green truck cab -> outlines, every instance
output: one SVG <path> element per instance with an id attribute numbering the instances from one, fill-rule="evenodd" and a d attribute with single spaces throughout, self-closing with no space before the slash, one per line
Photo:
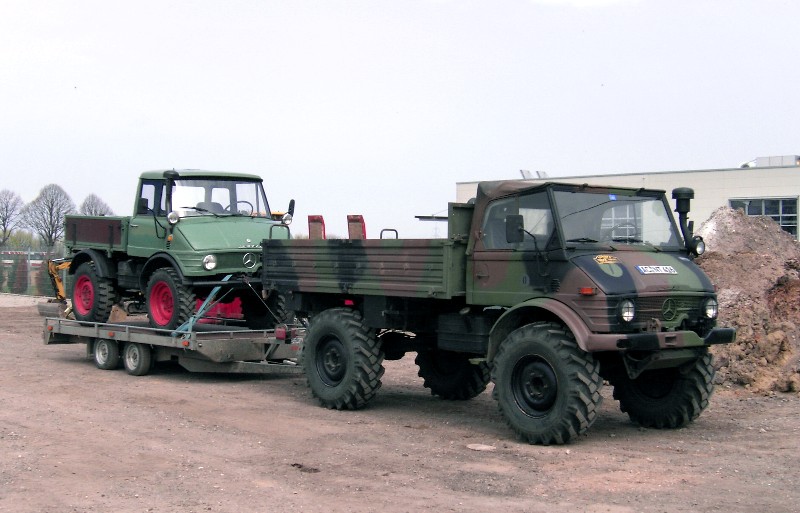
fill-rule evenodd
<path id="1" fill-rule="evenodd" d="M 445 399 L 469 399 L 483 392 L 491 380 L 494 384 L 493 395 L 505 420 L 523 441 L 540 444 L 562 444 L 585 433 L 597 417 L 604 380 L 612 384 L 614 397 L 632 420 L 646 427 L 675 428 L 694 420 L 706 407 L 713 388 L 714 369 L 708 346 L 734 341 L 735 329 L 716 327 L 718 307 L 714 286 L 692 259 L 705 250 L 702 238 L 693 235 L 688 213 L 693 191 L 683 188 L 672 191 L 679 219 L 675 221 L 664 191 L 553 183 L 537 184 L 523 181 L 481 182 L 474 202 L 449 205 L 447 239 L 303 240 L 263 240 L 263 287 L 285 295 L 292 311 L 311 320 L 303 349 L 303 361 L 310 389 L 323 406 L 350 410 L 365 405 L 380 387 L 384 359 L 396 359 L 413 350 L 425 388 Z"/>
<path id="2" fill-rule="evenodd" d="M 278 308 L 278 298 L 262 298 L 260 281 L 261 259 L 260 242 L 266 238 L 288 238 L 293 204 L 285 214 L 271 212 L 260 176 L 249 174 L 192 170 L 147 171 L 141 174 L 132 216 L 86 216 L 70 215 L 65 217 L 65 244 L 71 261 L 69 271 L 73 278 L 71 293 L 73 312 L 78 321 L 107 322 L 114 303 L 129 302 L 147 312 L 151 326 L 171 330 L 181 326 L 194 313 L 197 301 L 206 297 L 215 286 L 225 286 L 227 302 L 239 298 L 245 323 L 253 329 L 264 329 L 274 325 L 269 306 Z"/>

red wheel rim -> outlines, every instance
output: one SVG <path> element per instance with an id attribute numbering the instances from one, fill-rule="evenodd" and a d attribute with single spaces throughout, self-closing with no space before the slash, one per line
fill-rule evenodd
<path id="1" fill-rule="evenodd" d="M 163 281 L 159 281 L 152 287 L 150 299 L 150 315 L 155 324 L 162 326 L 168 325 L 173 315 L 174 309 L 174 297 L 171 289 L 167 283 Z"/>
<path id="2" fill-rule="evenodd" d="M 94 288 L 91 278 L 85 275 L 81 275 L 77 279 L 74 286 L 73 303 L 73 308 L 80 316 L 87 316 L 92 310 L 94 302 Z"/>

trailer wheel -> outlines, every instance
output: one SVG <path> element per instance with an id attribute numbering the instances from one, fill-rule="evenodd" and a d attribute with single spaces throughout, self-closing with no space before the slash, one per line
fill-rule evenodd
<path id="1" fill-rule="evenodd" d="M 447 400 L 467 400 L 476 397 L 485 390 L 490 380 L 490 372 L 488 364 L 484 361 L 473 365 L 469 360 L 469 355 L 461 353 L 439 350 L 420 350 L 417 355 L 414 362 L 419 366 L 418 376 L 424 379 L 423 387 L 431 389 L 431 394 Z"/>
<path id="2" fill-rule="evenodd" d="M 78 266 L 74 276 L 74 283 L 72 289 L 72 300 L 73 310 L 76 320 L 91 322 L 105 322 L 109 319 L 111 311 L 115 301 L 115 296 L 112 281 L 106 278 L 102 278 L 98 275 L 96 266 L 93 261 L 87 261 Z"/>
<path id="3" fill-rule="evenodd" d="M 151 327 L 171 330 L 177 328 L 191 317 L 195 306 L 195 296 L 191 289 L 182 283 L 176 271 L 171 268 L 162 268 L 155 271 L 149 279 L 146 294 L 146 306 L 149 320 Z"/>
<path id="4" fill-rule="evenodd" d="M 641 426 L 660 429 L 682 427 L 697 418 L 708 405 L 713 392 L 715 371 L 712 361 L 712 356 L 707 351 L 697 359 L 687 372 L 682 373 L 677 368 L 646 371 L 633 381 L 626 376 L 613 381 L 614 388 L 613 397 L 619 401 L 621 411 L 628 413 L 631 420 Z"/>
<path id="5" fill-rule="evenodd" d="M 126 370 L 130 375 L 140 376 L 148 374 L 151 368 L 152 360 L 152 352 L 149 346 L 137 343 L 128 343 L 124 346 L 123 353 L 123 363 Z"/>
<path id="6" fill-rule="evenodd" d="M 307 381 L 313 396 L 317 398 L 323 406 L 340 410 L 346 409 L 351 410 L 360 408 L 372 399 L 381 385 L 381 378 L 384 372 L 382 364 L 384 357 L 374 331 L 364 325 L 359 312 L 345 308 L 337 308 L 327 310 L 314 317 L 304 342 L 302 359 Z"/>
<path id="7" fill-rule="evenodd" d="M 594 421 L 602 398 L 600 392 L 602 380 L 599 374 L 599 365 L 591 356 L 580 349 L 571 333 L 562 325 L 554 323 L 537 323 L 524 326 L 512 332 L 501 344 L 492 366 L 493 396 L 498 401 L 498 408 L 508 424 L 521 439 L 529 443 L 545 445 L 566 443 L 586 432 Z"/>
<path id="8" fill-rule="evenodd" d="M 116 341 L 104 339 L 98 339 L 94 342 L 93 351 L 93 358 L 97 368 L 105 370 L 112 370 L 118 368 L 120 361 L 120 356 L 119 347 Z"/>

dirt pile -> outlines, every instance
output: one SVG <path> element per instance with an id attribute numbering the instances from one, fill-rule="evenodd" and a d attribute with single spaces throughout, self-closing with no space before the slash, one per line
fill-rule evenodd
<path id="1" fill-rule="evenodd" d="M 708 252 L 696 260 L 717 286 L 720 305 L 719 325 L 737 327 L 737 343 L 713 348 L 718 368 L 717 382 L 724 385 L 740 385 L 758 392 L 800 392 L 800 246 L 797 241 L 769 217 L 747 217 L 742 211 L 723 207 L 716 210 L 697 232 L 706 241 Z"/>

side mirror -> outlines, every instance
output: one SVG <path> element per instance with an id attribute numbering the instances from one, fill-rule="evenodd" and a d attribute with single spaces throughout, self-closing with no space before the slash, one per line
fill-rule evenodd
<path id="1" fill-rule="evenodd" d="M 287 212 L 289 214 L 292 216 L 294 215 L 295 205 L 295 200 L 293 199 L 291 199 L 289 203 L 289 206 Z"/>
<path id="2" fill-rule="evenodd" d="M 505 227 L 506 241 L 509 243 L 514 244 L 523 242 L 524 236 L 524 225 L 523 216 L 518 214 L 511 214 L 506 216 L 505 221 Z"/>

